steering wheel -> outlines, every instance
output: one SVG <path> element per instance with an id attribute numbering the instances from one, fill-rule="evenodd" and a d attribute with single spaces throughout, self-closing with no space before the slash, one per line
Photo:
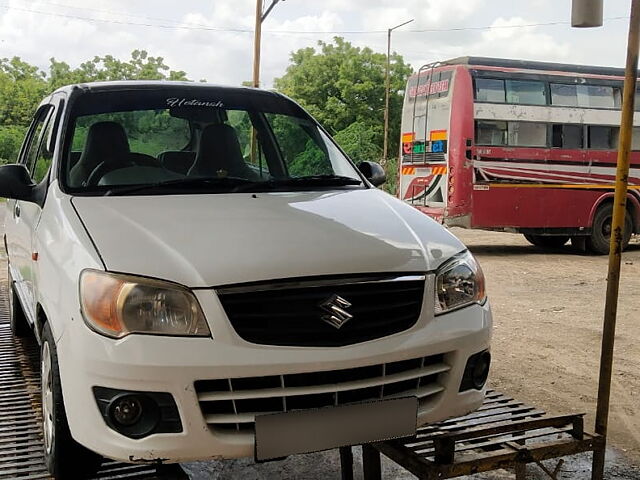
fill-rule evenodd
<path id="1" fill-rule="evenodd" d="M 86 184 L 88 186 L 92 186 L 97 185 L 101 178 L 108 173 L 112 171 L 133 166 L 136 164 L 130 160 L 114 165 L 110 162 L 102 162 L 97 165 L 91 173 L 88 178 Z"/>

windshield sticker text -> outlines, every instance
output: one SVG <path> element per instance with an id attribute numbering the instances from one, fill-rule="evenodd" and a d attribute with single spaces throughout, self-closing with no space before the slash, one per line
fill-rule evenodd
<path id="1" fill-rule="evenodd" d="M 204 101 L 195 99 L 177 98 L 169 98 L 165 101 L 169 107 L 178 107 L 189 106 L 202 107 L 221 108 L 225 106 L 221 100 L 216 101 Z"/>

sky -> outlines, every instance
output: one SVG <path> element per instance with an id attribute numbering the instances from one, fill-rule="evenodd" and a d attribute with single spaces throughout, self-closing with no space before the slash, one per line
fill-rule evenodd
<path id="1" fill-rule="evenodd" d="M 271 89 L 274 78 L 284 75 L 291 52 L 303 47 L 316 46 L 319 40 L 330 42 L 334 36 L 342 36 L 355 45 L 386 53 L 387 29 L 408 20 L 413 22 L 394 31 L 392 37 L 392 50 L 400 54 L 416 69 L 428 62 L 469 55 L 609 66 L 624 66 L 630 0 L 604 0 L 604 27 L 578 30 L 569 26 L 571 0 L 353 0 L 281 0 L 263 22 L 261 86 Z M 46 70 L 51 57 L 65 61 L 74 67 L 95 56 L 108 54 L 127 60 L 133 49 L 144 49 L 154 56 L 161 56 L 172 69 L 186 71 L 189 78 L 221 84 L 236 85 L 251 79 L 256 0 L 0 0 L 0 58 L 17 56 Z"/>

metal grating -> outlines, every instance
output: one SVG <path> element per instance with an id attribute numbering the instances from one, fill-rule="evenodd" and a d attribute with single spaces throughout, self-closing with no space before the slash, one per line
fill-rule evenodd
<path id="1" fill-rule="evenodd" d="M 0 444 L 0 479 L 23 480 L 50 479 L 43 461 L 43 449 L 41 431 L 40 377 L 39 372 L 39 347 L 34 338 L 14 339 L 10 331 L 7 292 L 7 270 L 5 261 L 0 259 Z M 166 472 L 160 474 L 154 466 L 124 464 L 106 460 L 100 471 L 94 478 L 103 480 L 114 479 L 133 479 L 188 478 L 179 466 L 166 465 Z"/>

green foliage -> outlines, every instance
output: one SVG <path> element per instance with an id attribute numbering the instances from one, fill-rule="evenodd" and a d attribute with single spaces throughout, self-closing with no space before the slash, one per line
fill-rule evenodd
<path id="1" fill-rule="evenodd" d="M 36 68 L 24 62 L 17 57 L 10 59 L 0 59 L 0 125 L 4 126 L 13 125 L 28 125 L 38 104 L 48 91 L 47 84 L 43 73 Z"/>
<path id="2" fill-rule="evenodd" d="M 333 136 L 336 141 L 353 161 L 357 164 L 363 161 L 379 161 L 382 154 L 382 149 L 380 145 L 382 141 L 383 130 L 383 126 L 369 126 L 360 121 L 356 121 Z"/>
<path id="3" fill-rule="evenodd" d="M 332 174 L 333 170 L 329 159 L 326 154 L 313 139 L 315 128 L 306 121 L 283 115 L 267 114 L 272 129 L 286 163 L 289 175 L 296 177 L 309 175 Z"/>
<path id="4" fill-rule="evenodd" d="M 291 54 L 291 63 L 282 77 L 275 79 L 275 87 L 300 103 L 331 132 L 350 155 L 357 153 L 355 159 L 379 160 L 382 155 L 385 90 L 386 55 L 367 48 L 357 47 L 337 36 L 332 43 L 318 42 L 318 50 L 310 47 L 301 49 Z M 400 122 L 403 98 L 402 93 L 412 69 L 399 54 L 393 53 L 390 59 L 390 93 L 389 141 L 388 156 L 395 158 L 399 149 Z M 396 172 L 390 171 L 390 183 L 394 183 Z M 367 144 L 357 142 L 361 137 Z"/>
<path id="5" fill-rule="evenodd" d="M 77 69 L 71 69 L 69 65 L 62 61 L 58 61 L 54 58 L 50 59 L 49 75 L 48 82 L 51 90 L 67 84 L 100 81 L 127 80 L 188 80 L 184 71 L 172 71 L 164 62 L 163 57 L 153 57 L 143 50 L 133 50 L 130 61 L 122 61 L 110 55 L 102 57 L 97 56 L 90 60 L 81 64 Z"/>
<path id="6" fill-rule="evenodd" d="M 102 57 L 97 56 L 73 69 L 66 63 L 51 57 L 48 74 L 16 57 L 9 59 L 0 57 L 0 163 L 16 162 L 22 139 L 39 103 L 47 94 L 63 85 L 96 81 L 121 80 L 188 80 L 185 72 L 171 70 L 164 62 L 164 58 L 149 56 L 145 50 L 133 50 L 130 60 L 124 61 L 109 55 Z M 159 124 L 146 124 L 142 122 L 143 127 L 134 133 L 132 144 L 140 148 L 141 152 L 154 151 L 161 147 L 164 139 L 144 136 L 147 131 L 157 131 L 163 126 Z M 74 147 L 83 145 L 86 134 L 86 127 L 83 136 L 81 127 L 80 133 L 75 140 Z M 157 122 L 167 122 L 167 119 L 153 119 Z"/>
<path id="7" fill-rule="evenodd" d="M 18 126 L 0 126 L 0 164 L 13 163 L 17 162 L 17 156 L 26 131 L 26 129 Z"/>

